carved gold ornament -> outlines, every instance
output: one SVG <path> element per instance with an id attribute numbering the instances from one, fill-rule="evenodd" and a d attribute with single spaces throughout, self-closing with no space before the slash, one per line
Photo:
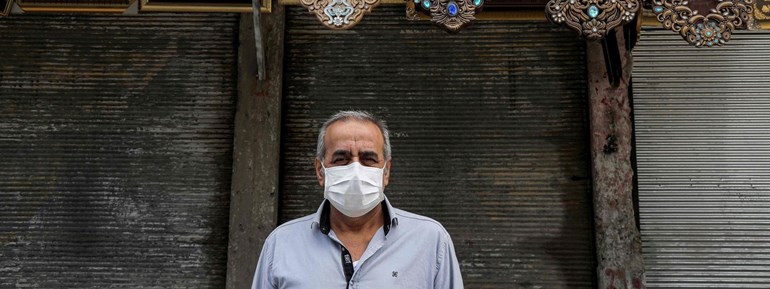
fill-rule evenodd
<path id="1" fill-rule="evenodd" d="M 766 20 L 770 19 L 770 1 L 766 0 L 756 0 L 755 4 L 754 5 L 754 19 L 759 20 Z"/>
<path id="2" fill-rule="evenodd" d="M 475 18 L 475 13 L 483 4 L 484 0 L 407 0 L 407 18 L 414 18 L 416 11 L 416 7 L 431 16 L 431 21 L 440 27 L 450 32 L 457 32 L 471 23 Z"/>
<path id="3" fill-rule="evenodd" d="M 577 31 L 581 36 L 589 40 L 597 40 L 603 38 L 614 28 L 632 21 L 636 16 L 640 8 L 640 3 L 636 0 L 550 0 L 546 6 L 545 12 L 548 18 L 553 22 L 559 24 L 564 24 L 573 30 Z"/>
<path id="4" fill-rule="evenodd" d="M 708 47 L 719 46 L 729 41 L 734 30 L 746 24 L 753 11 L 752 5 L 755 0 L 719 1 L 715 9 L 711 9 L 710 13 L 706 15 L 702 15 L 687 6 L 688 1 L 680 0 L 653 0 L 653 12 L 657 15 L 657 20 L 663 24 L 664 28 L 669 29 L 680 34 L 689 43 L 697 47 Z"/>
<path id="5" fill-rule="evenodd" d="M 360 22 L 365 13 L 371 12 L 373 8 L 380 4 L 380 0 L 302 0 L 299 2 L 312 13 L 326 26 L 333 29 L 348 29 L 353 27 Z"/>

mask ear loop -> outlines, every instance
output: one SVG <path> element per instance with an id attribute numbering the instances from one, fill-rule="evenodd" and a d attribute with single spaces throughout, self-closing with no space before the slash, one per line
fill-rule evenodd
<path id="1" fill-rule="evenodd" d="M 382 168 L 383 174 L 383 178 L 386 174 L 386 171 L 389 176 L 389 171 L 390 167 L 388 165 L 388 161 L 385 161 L 385 163 L 383 167 Z M 386 169 L 387 167 L 387 171 Z"/>
<path id="2" fill-rule="evenodd" d="M 323 176 L 325 176 L 325 172 L 326 168 L 323 163 L 323 161 L 317 158 L 316 160 L 318 160 L 322 167 L 321 174 Z"/>

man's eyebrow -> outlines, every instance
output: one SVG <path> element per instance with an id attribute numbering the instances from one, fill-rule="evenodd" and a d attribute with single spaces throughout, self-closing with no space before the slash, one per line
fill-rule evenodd
<path id="1" fill-rule="evenodd" d="M 352 153 L 348 150 L 337 150 L 331 155 L 334 156 L 348 156 L 348 158 L 351 154 Z"/>
<path id="2" fill-rule="evenodd" d="M 378 160 L 379 159 L 378 155 L 379 156 L 377 152 L 371 151 L 362 151 L 360 154 L 360 158 L 372 157 L 373 158 Z"/>

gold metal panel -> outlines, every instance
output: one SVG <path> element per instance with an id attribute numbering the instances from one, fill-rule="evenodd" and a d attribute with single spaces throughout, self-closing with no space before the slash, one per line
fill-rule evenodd
<path id="1" fill-rule="evenodd" d="M 186 2 L 182 0 L 175 2 L 167 2 L 151 0 L 141 0 L 140 11 L 147 12 L 217 12 L 240 13 L 252 13 L 252 5 L 250 1 L 211 1 L 206 3 L 194 2 Z M 270 13 L 272 9 L 272 0 L 261 0 L 260 5 L 260 11 L 263 13 Z"/>
<path id="2" fill-rule="evenodd" d="M 517 21 L 548 21 L 548 19 L 541 9 L 514 9 L 516 10 L 493 11 L 482 11 L 476 15 L 477 20 L 494 20 Z"/>
<path id="3" fill-rule="evenodd" d="M 23 11 L 28 12 L 85 12 L 108 13 L 122 13 L 136 0 L 80 0 L 74 1 L 52 0 L 16 0 L 16 2 Z"/>
<path id="4" fill-rule="evenodd" d="M 13 0 L 0 0 L 0 16 L 7 16 L 10 12 L 11 8 L 13 4 Z"/>

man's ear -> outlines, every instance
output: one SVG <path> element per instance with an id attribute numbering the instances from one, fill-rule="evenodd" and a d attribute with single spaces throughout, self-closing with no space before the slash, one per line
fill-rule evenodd
<path id="1" fill-rule="evenodd" d="M 383 187 L 385 187 L 388 185 L 389 181 L 390 172 L 391 166 L 391 159 L 387 159 L 389 160 L 387 161 L 383 171 Z"/>
<path id="2" fill-rule="evenodd" d="M 323 188 L 324 186 L 324 178 L 323 169 L 321 161 L 317 158 L 316 158 L 314 162 L 316 175 L 320 186 Z"/>

